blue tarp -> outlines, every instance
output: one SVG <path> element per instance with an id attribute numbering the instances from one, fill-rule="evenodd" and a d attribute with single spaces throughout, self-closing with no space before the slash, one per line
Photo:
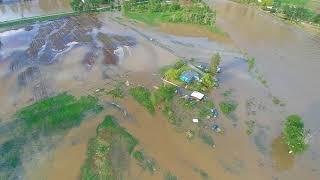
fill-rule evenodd
<path id="1" fill-rule="evenodd" d="M 190 70 L 183 72 L 180 76 L 180 80 L 184 82 L 189 84 L 193 81 L 195 80 L 199 80 L 199 74 L 197 72 Z"/>

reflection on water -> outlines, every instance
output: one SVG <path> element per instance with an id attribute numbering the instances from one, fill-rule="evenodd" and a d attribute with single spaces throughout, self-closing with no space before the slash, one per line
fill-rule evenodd
<path id="1" fill-rule="evenodd" d="M 254 8 L 241 5 L 225 0 L 215 0 L 215 6 L 217 10 L 217 23 L 222 29 L 228 33 L 237 46 L 248 53 L 252 57 L 256 57 L 256 64 L 259 68 L 268 82 L 269 89 L 280 97 L 288 101 L 287 106 L 288 110 L 299 114 L 303 114 L 305 121 L 306 128 L 313 130 L 319 126 L 318 115 L 318 111 L 314 108 L 320 101 L 319 90 L 320 92 L 320 83 L 314 83 L 313 79 L 320 76 L 320 65 L 319 61 L 320 57 L 320 36 L 308 34 L 301 29 L 295 27 Z M 210 4 L 213 5 L 213 0 L 210 0 Z"/>
<path id="2" fill-rule="evenodd" d="M 166 33 L 180 36 L 197 37 L 206 37 L 210 40 L 214 40 L 222 42 L 230 42 L 230 39 L 222 34 L 212 32 L 209 28 L 205 27 L 200 27 L 196 25 L 185 24 L 165 23 L 161 23 L 160 26 L 159 30 L 162 32 Z"/>
<path id="3" fill-rule="evenodd" d="M 280 136 L 272 141 L 272 148 L 271 155 L 274 162 L 274 165 L 275 169 L 279 171 L 283 171 L 288 170 L 292 168 L 294 163 L 294 157 L 293 155 L 288 153 L 289 151 L 287 145 L 283 143 L 283 141 L 282 136 Z"/>
<path id="4" fill-rule="evenodd" d="M 38 15 L 43 15 L 61 12 L 67 11 L 71 10 L 69 2 L 71 1 L 67 0 L 32 0 L 30 1 L 6 1 L 0 2 L 0 21 L 4 21 L 9 20 L 16 19 Z"/>

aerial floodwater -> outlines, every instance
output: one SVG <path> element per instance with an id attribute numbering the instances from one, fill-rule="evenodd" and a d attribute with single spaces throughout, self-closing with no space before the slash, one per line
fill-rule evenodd
<path id="1" fill-rule="evenodd" d="M 128 8 L 124 15 L 121 11 L 86 13 L 39 22 L 18 24 L 13 27 L 0 27 L 0 179 L 11 180 L 21 179 L 34 180 L 112 179 L 139 180 L 320 180 L 320 94 L 320 38 L 320 34 L 307 32 L 259 9 L 224 0 L 204 0 L 205 5 L 194 1 L 180 0 L 181 8 L 188 9 L 179 11 L 174 17 L 186 12 L 193 13 L 188 7 L 201 9 L 195 13 L 208 12 L 203 18 L 212 17 L 212 9 L 216 10 L 216 23 L 201 25 L 185 19 L 180 23 L 168 18 L 178 7 L 164 0 L 156 9 L 161 10 L 161 6 L 173 8 L 163 14 L 152 14 L 151 10 L 141 15 L 147 7 Z M 72 11 L 70 0 L 0 0 L 0 22 Z M 292 153 L 292 146 L 287 145 L 286 118 L 295 113 L 304 121 L 305 137 L 301 140 L 308 145 L 303 153 Z M 193 96 L 194 93 L 205 97 Z M 206 3 L 210 8 L 204 9 Z M 186 82 L 190 76 L 191 83 Z"/>
<path id="2" fill-rule="evenodd" d="M 63 12 L 67 12 L 71 11 L 70 3 L 69 0 L 2 0 L 2 2 L 0 2 L 0 21 L 4 21 L 29 17 L 41 15 L 46 15 L 50 14 Z"/>

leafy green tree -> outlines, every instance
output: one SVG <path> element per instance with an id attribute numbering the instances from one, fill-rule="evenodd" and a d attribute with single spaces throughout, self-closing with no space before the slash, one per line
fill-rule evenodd
<path id="1" fill-rule="evenodd" d="M 210 69 L 212 75 L 215 76 L 216 76 L 218 67 L 221 61 L 221 57 L 219 53 L 217 53 L 213 56 L 212 56 L 211 60 Z"/>
<path id="2" fill-rule="evenodd" d="M 273 0 L 262 0 L 261 3 L 261 5 L 266 7 L 267 6 L 272 6 L 273 4 Z"/>
<path id="3" fill-rule="evenodd" d="M 204 86 L 207 88 L 210 88 L 214 86 L 214 81 L 211 75 L 212 74 L 207 73 L 201 78 L 201 82 L 203 85 Z"/>
<path id="4" fill-rule="evenodd" d="M 306 150 L 308 146 L 305 142 L 304 124 L 303 123 L 301 117 L 297 115 L 292 115 L 288 116 L 286 121 L 284 127 L 283 131 L 284 141 L 288 146 L 289 150 L 289 153 L 297 154 L 301 153 Z"/>
<path id="5" fill-rule="evenodd" d="M 179 78 L 179 73 L 180 75 L 179 70 L 173 69 L 169 69 L 169 70 L 165 72 L 164 77 L 168 80 L 175 80 Z"/>

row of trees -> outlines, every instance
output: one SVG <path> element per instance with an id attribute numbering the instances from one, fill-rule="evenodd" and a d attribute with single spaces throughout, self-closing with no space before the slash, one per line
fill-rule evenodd
<path id="1" fill-rule="evenodd" d="M 288 19 L 292 21 L 303 21 L 312 22 L 318 24 L 320 24 L 320 14 L 318 14 L 314 11 L 308 8 L 306 8 L 306 4 L 311 0 L 240 0 L 241 3 L 250 4 L 257 4 L 273 12 L 283 13 L 286 17 Z M 265 7 L 272 7 L 271 9 Z"/>
<path id="2" fill-rule="evenodd" d="M 320 24 L 320 14 L 318 14 L 312 10 L 308 8 L 305 7 L 306 5 L 310 0 L 263 0 L 266 1 L 271 1 L 271 5 L 268 6 L 273 6 L 273 11 L 278 12 L 282 12 L 289 20 L 294 21 L 306 21 Z"/>
<path id="3" fill-rule="evenodd" d="M 95 9 L 99 7 L 100 5 L 105 4 L 110 4 L 115 0 L 71 0 L 71 6 L 73 10 L 77 11 L 81 11 Z"/>
<path id="4" fill-rule="evenodd" d="M 289 20 L 294 21 L 306 21 L 315 23 L 319 24 L 320 22 L 320 14 L 317 14 L 313 11 L 304 7 L 299 6 L 285 5 L 284 7 L 283 5 L 282 11 L 286 16 Z"/>

